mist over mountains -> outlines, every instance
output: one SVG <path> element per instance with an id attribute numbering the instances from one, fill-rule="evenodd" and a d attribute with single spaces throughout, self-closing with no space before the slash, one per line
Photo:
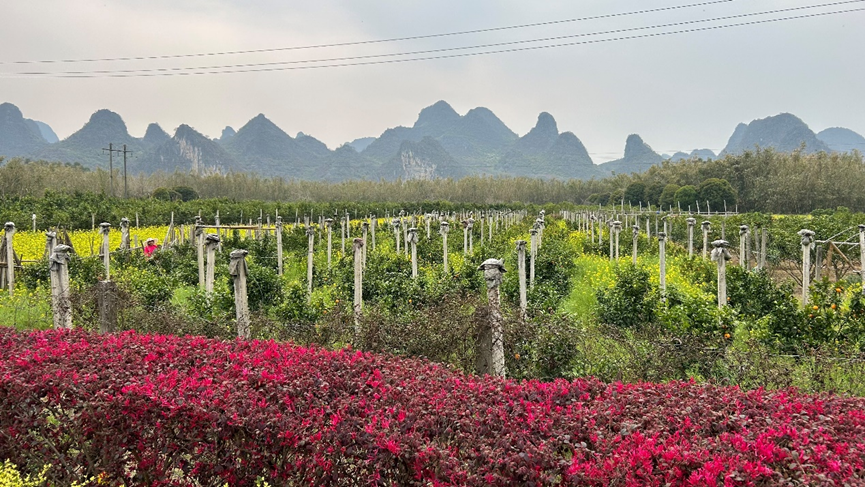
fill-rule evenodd
<path id="1" fill-rule="evenodd" d="M 456 178 L 472 175 L 517 176 L 551 179 L 580 179 L 601 178 L 612 174 L 641 172 L 668 159 L 674 161 L 693 158 L 710 159 L 737 154 L 760 147 L 784 151 L 865 151 L 865 138 L 849 129 L 834 127 L 815 134 L 803 121 L 791 114 L 786 113 L 737 125 L 723 151 L 717 156 L 709 149 L 676 152 L 673 156 L 660 155 L 636 133 L 626 137 L 622 159 L 595 165 L 583 143 L 573 132 L 561 132 L 553 115 L 545 112 L 539 114 L 535 125 L 527 134 L 520 136 L 507 127 L 491 110 L 479 106 L 460 116 L 447 102 L 440 101 L 421 110 L 415 123 L 410 127 L 399 126 L 387 129 L 377 137 L 359 138 L 332 150 L 313 136 L 302 133 L 292 137 L 261 113 L 238 129 L 226 126 L 218 138 L 212 139 L 183 123 L 171 135 L 156 123 L 150 123 L 142 139 L 131 136 L 121 116 L 109 110 L 97 110 L 81 129 L 61 141 L 46 123 L 25 118 L 17 107 L 9 103 L 0 103 L 0 156 L 75 163 L 92 168 L 108 168 L 108 158 L 102 149 L 112 143 L 117 149 L 124 145 L 133 153 L 128 166 L 130 173 L 187 172 L 202 174 L 241 172 L 291 179 L 338 181 L 353 179 L 419 179 Z"/>

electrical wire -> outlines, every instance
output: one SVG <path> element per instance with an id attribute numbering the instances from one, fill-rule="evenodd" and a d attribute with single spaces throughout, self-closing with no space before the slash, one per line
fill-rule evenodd
<path id="1" fill-rule="evenodd" d="M 106 62 L 152 60 L 233 55 L 316 49 L 397 42 L 447 37 L 536 27 L 604 19 L 678 10 L 732 2 L 736 0 L 714 0 L 703 2 L 674 6 L 584 17 L 479 29 L 422 35 L 371 40 L 300 46 L 238 50 L 216 52 L 162 55 L 75 59 L 0 61 L 0 65 L 17 64 L 40 64 L 63 63 Z"/>
<path id="2" fill-rule="evenodd" d="M 510 45 L 518 45 L 567 39 L 624 33 L 645 30 L 666 28 L 737 19 L 788 12 L 836 6 L 854 3 L 861 3 L 865 0 L 845 0 L 828 3 L 796 7 L 694 20 L 675 22 L 671 23 L 577 34 L 531 39 L 465 46 L 415 51 L 305 60 L 283 61 L 188 67 L 150 68 L 113 70 L 17 72 L 8 74 L 23 76 L 78 75 L 95 74 L 163 73 L 188 71 L 232 69 L 271 66 L 283 66 L 288 65 L 348 61 L 352 60 L 421 55 L 444 52 L 480 49 Z M 0 71 L 0 75 L 7 74 Z"/>
<path id="3" fill-rule="evenodd" d="M 826 12 L 713 26 L 651 33 L 645 34 L 579 41 L 564 43 L 476 52 L 400 59 L 393 59 L 335 64 L 327 64 L 235 69 L 216 71 L 171 72 L 149 73 L 85 74 L 55 74 L 36 77 L 40 78 L 78 79 L 96 78 L 124 78 L 211 75 L 304 70 L 379 65 L 447 59 L 462 58 L 508 53 L 532 51 L 555 48 L 615 42 L 627 40 L 643 39 L 717 30 L 729 28 L 782 22 L 786 21 L 821 17 L 865 11 L 865 7 Z M 24 76 L 6 74 L 0 74 L 0 78 L 18 77 L 22 78 L 35 76 Z"/>

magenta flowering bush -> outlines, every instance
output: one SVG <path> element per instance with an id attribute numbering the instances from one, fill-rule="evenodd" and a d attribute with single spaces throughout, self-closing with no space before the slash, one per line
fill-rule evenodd
<path id="1" fill-rule="evenodd" d="M 21 334 L 4 328 L 0 332 L 0 455 L 33 472 L 50 463 L 49 477 L 61 486 L 79 478 L 100 476 L 110 484 L 160 485 L 252 485 L 257 477 L 278 485 L 691 485 L 861 484 L 865 465 L 865 400 L 827 395 L 810 396 L 791 391 L 751 391 L 678 382 L 663 384 L 605 384 L 595 380 L 522 382 L 467 375 L 427 362 L 344 350 L 335 352 L 264 341 L 222 341 L 191 337 L 127 334 L 99 336 L 80 331 Z"/>

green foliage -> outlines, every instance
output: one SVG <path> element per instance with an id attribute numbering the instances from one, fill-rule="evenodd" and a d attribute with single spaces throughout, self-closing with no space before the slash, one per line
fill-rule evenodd
<path id="1" fill-rule="evenodd" d="M 659 198 L 656 203 L 662 208 L 668 208 L 672 207 L 677 204 L 676 194 L 679 189 L 678 185 L 673 183 L 669 183 L 664 186 Z"/>
<path id="2" fill-rule="evenodd" d="M 636 206 L 646 202 L 645 195 L 647 187 L 643 182 L 636 181 L 628 185 L 625 190 L 623 195 L 625 203 Z"/>
<path id="3" fill-rule="evenodd" d="M 718 211 L 728 208 L 732 209 L 736 207 L 736 197 L 735 192 L 729 182 L 724 179 L 714 178 L 710 178 L 701 182 L 698 191 L 700 203 L 706 202 L 712 208 Z"/>
<path id="4" fill-rule="evenodd" d="M 683 209 L 688 207 L 695 208 L 695 207 L 699 198 L 697 188 L 691 185 L 686 185 L 678 188 L 674 195 L 674 202 L 672 207 L 676 208 L 676 205 L 681 205 Z M 702 208 L 703 204 L 700 205 Z"/>
<path id="5" fill-rule="evenodd" d="M 656 288 L 650 284 L 649 274 L 646 269 L 630 264 L 625 264 L 616 269 L 616 282 L 612 288 L 599 290 L 597 296 L 598 305 L 597 310 L 598 318 L 601 323 L 612 325 L 622 328 L 638 328 L 655 322 L 655 304 L 657 300 L 658 292 Z"/>

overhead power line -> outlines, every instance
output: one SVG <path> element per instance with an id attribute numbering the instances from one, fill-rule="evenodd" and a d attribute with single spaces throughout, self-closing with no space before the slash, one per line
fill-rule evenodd
<path id="1" fill-rule="evenodd" d="M 249 68 L 214 71 L 171 72 L 149 73 L 89 74 L 56 74 L 48 76 L 39 76 L 43 78 L 119 78 L 209 75 L 304 70 L 361 66 L 392 64 L 447 59 L 460 58 L 529 51 L 573 46 L 605 43 L 710 31 L 729 28 L 782 22 L 792 20 L 813 18 L 865 11 L 864 8 L 842 10 L 737 23 L 643 34 L 599 39 L 595 39 L 563 43 L 485 51 L 410 58 L 330 64 Z M 21 76 L 5 74 L 0 76 L 7 78 Z"/>
<path id="2" fill-rule="evenodd" d="M 613 18 L 679 10 L 732 2 L 736 0 L 712 0 L 697 3 L 600 15 L 497 27 L 460 31 L 413 36 L 312 45 L 225 51 L 217 52 L 158 55 L 94 58 L 0 61 L 0 65 L 102 62 L 154 60 L 232 55 L 315 49 L 387 43 L 448 37 L 511 30 Z"/>
<path id="3" fill-rule="evenodd" d="M 404 56 L 413 56 L 437 53 L 479 49 L 544 42 L 557 41 L 566 39 L 626 33 L 630 32 L 683 26 L 704 23 L 715 22 L 796 11 L 837 6 L 848 4 L 865 2 L 865 0 L 843 0 L 835 2 L 748 13 L 646 26 L 616 29 L 604 31 L 502 42 L 465 46 L 413 51 L 305 60 L 281 61 L 202 66 L 128 69 L 116 70 L 112 69 L 104 70 L 74 71 L 47 71 L 6 73 L 0 72 L 0 75 L 11 74 L 22 76 L 83 75 L 147 73 L 165 73 L 189 71 L 216 70 L 222 70 L 270 66 L 281 66 L 316 63 L 337 62 Z"/>

